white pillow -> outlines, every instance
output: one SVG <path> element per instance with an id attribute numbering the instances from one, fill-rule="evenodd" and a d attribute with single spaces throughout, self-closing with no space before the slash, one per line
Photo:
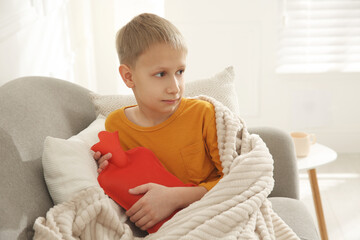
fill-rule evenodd
<path id="1" fill-rule="evenodd" d="M 46 137 L 44 144 L 44 149 L 42 159 L 45 180 L 51 196 L 55 204 L 67 201 L 76 193 L 79 191 L 92 186 L 99 186 L 97 179 L 98 176 L 96 163 L 93 158 L 90 147 L 99 141 L 98 136 L 98 132 L 105 130 L 105 118 L 103 117 L 98 118 L 85 129 L 77 135 L 73 136 L 67 140 L 53 137 Z"/>
<path id="2" fill-rule="evenodd" d="M 185 97 L 192 97 L 200 95 L 206 95 L 216 99 L 217 100 L 222 103 L 235 113 L 239 115 L 239 105 L 237 95 L 235 90 L 234 77 L 234 70 L 232 66 L 226 68 L 221 72 L 217 74 L 212 77 L 205 79 L 197 80 L 186 83 L 185 92 Z"/>
<path id="3" fill-rule="evenodd" d="M 184 97 L 194 97 L 200 95 L 206 95 L 214 98 L 222 103 L 235 113 L 239 115 L 239 106 L 237 96 L 235 91 L 234 78 L 234 71 L 232 66 L 225 69 L 221 72 L 210 78 L 192 81 L 186 83 Z M 136 105 L 136 101 L 133 95 L 101 95 L 94 93 L 89 93 L 96 110 L 96 114 L 101 114 L 106 116 L 113 111 L 122 107 L 132 105 Z"/>
<path id="4" fill-rule="evenodd" d="M 96 93 L 90 92 L 90 97 L 95 107 L 95 111 L 97 115 L 101 114 L 107 117 L 111 112 L 116 110 L 122 107 L 128 106 L 135 105 L 137 104 L 134 96 L 132 95 L 101 95 Z"/>

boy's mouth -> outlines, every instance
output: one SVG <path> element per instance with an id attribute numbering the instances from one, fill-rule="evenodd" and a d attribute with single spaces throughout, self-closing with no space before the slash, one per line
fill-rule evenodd
<path id="1" fill-rule="evenodd" d="M 174 104 L 180 99 L 170 99 L 168 100 L 164 100 L 162 101 L 168 104 Z"/>

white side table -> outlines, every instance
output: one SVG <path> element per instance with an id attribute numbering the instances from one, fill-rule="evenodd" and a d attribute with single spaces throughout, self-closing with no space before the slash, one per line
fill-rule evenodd
<path id="1" fill-rule="evenodd" d="M 310 182 L 313 198 L 315 208 L 316 212 L 319 229 L 322 240 L 328 240 L 328 238 L 326 226 L 321 200 L 316 171 L 316 167 L 335 161 L 337 157 L 337 153 L 333 150 L 325 146 L 317 143 L 311 146 L 310 151 L 308 156 L 303 158 L 297 158 L 298 162 L 298 170 L 307 170 Z"/>

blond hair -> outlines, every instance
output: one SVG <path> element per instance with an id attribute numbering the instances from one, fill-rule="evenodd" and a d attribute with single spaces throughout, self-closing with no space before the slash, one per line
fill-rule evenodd
<path id="1" fill-rule="evenodd" d="M 117 32 L 116 41 L 116 48 L 120 64 L 126 64 L 135 68 L 136 59 L 143 53 L 153 44 L 162 43 L 170 44 L 173 48 L 187 51 L 187 49 L 184 38 L 176 27 L 172 23 L 165 19 L 154 14 L 145 13 L 139 15 L 134 18 Z"/>

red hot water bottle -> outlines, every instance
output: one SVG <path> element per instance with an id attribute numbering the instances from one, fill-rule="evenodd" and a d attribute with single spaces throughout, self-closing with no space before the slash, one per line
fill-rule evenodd
<path id="1" fill-rule="evenodd" d="M 132 205 L 140 199 L 144 195 L 133 195 L 129 193 L 129 189 L 148 183 L 155 183 L 169 187 L 195 186 L 193 185 L 185 184 L 182 182 L 175 176 L 166 170 L 152 151 L 144 147 L 137 147 L 127 151 L 124 151 L 121 146 L 119 139 L 118 132 L 112 132 L 103 131 L 98 134 L 100 141 L 90 148 L 95 152 L 100 151 L 102 155 L 110 152 L 113 156 L 109 160 L 109 164 L 105 168 L 98 176 L 98 182 L 108 196 L 109 196 L 121 206 L 127 210 L 131 208 Z M 171 218 L 177 211 L 175 211 L 172 215 L 158 223 L 147 231 L 150 233 L 156 232 L 161 226 L 165 222 Z"/>

